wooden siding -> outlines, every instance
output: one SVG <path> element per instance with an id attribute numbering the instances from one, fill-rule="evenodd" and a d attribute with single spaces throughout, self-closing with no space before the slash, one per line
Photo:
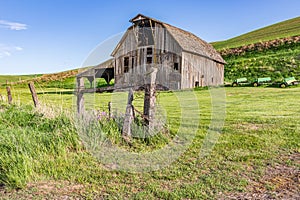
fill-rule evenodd
<path id="1" fill-rule="evenodd" d="M 129 28 L 113 53 L 115 61 L 115 86 L 118 88 L 132 86 L 137 86 L 146 84 L 147 80 L 146 76 L 153 66 L 158 68 L 157 79 L 156 83 L 172 90 L 183 89 L 187 88 L 222 85 L 224 77 L 224 66 L 223 64 L 205 56 L 183 50 L 179 44 L 167 29 L 163 28 L 163 24 L 152 22 L 155 26 L 153 33 L 154 33 L 154 46 L 151 38 L 151 44 L 139 41 L 138 36 L 138 29 L 135 25 Z M 147 54 L 147 48 L 152 48 L 152 52 L 151 55 Z M 149 27 L 146 33 L 149 34 Z M 150 59 L 152 64 L 148 64 Z"/>
<path id="2" fill-rule="evenodd" d="M 198 82 L 198 86 L 202 87 L 205 86 L 212 86 L 221 85 L 223 84 L 224 76 L 224 65 L 216 62 L 212 60 L 192 53 L 184 52 L 182 54 L 182 72 L 181 70 L 182 76 L 181 85 L 182 85 L 181 89 L 190 88 L 192 88 L 196 86 L 196 82 Z"/>

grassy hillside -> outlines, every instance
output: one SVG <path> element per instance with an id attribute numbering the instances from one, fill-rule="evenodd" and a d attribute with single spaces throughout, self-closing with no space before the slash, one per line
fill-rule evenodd
<path id="1" fill-rule="evenodd" d="M 0 85 L 5 86 L 6 84 L 6 80 L 8 80 L 8 84 L 15 87 L 27 87 L 27 83 L 31 81 L 36 82 L 34 83 L 38 86 L 36 87 L 51 88 L 75 89 L 75 77 L 82 69 L 73 69 L 75 70 L 71 70 L 55 73 L 50 74 L 28 75 L 0 75 Z M 97 79 L 97 85 L 101 86 L 105 85 L 105 81 L 103 79 L 99 79 L 98 81 Z M 85 79 L 87 87 L 90 83 L 86 80 Z"/>
<path id="2" fill-rule="evenodd" d="M 293 36 L 300 35 L 300 17 L 296 17 L 298 18 L 295 18 L 278 23 L 260 29 L 235 37 L 228 40 L 217 42 L 212 43 L 212 44 L 215 48 L 220 50 L 226 48 L 233 48 L 250 44 L 258 43 L 259 42 L 288 37 Z"/>
<path id="3" fill-rule="evenodd" d="M 284 78 L 292 76 L 297 77 L 295 78 L 300 79 L 300 41 L 291 41 L 287 40 L 287 42 L 272 46 L 273 45 L 265 45 L 268 47 L 263 46 L 262 48 L 253 48 L 251 49 L 247 47 L 243 50 L 243 47 L 237 50 L 233 48 L 233 51 L 225 52 L 227 51 L 221 52 L 223 56 L 227 63 L 225 66 L 225 80 L 229 82 L 237 78 L 245 77 L 251 80 L 260 77 L 269 76 L 275 81 L 280 81 Z"/>
<path id="4" fill-rule="evenodd" d="M 198 156 L 211 118 L 211 97 L 207 90 L 194 91 L 201 109 L 200 125 L 195 138 L 186 152 L 182 154 L 178 160 L 166 168 L 154 172 L 136 173 L 131 173 L 115 170 L 109 170 L 88 152 L 78 137 L 77 130 L 71 116 L 59 113 L 49 118 L 49 110 L 35 110 L 27 106 L 9 106 L 4 104 L 0 106 L 0 195 L 2 199 L 29 199 L 33 197 L 39 199 L 60 199 L 68 197 L 76 199 L 211 199 L 219 198 L 229 200 L 232 196 L 241 197 L 253 194 L 257 198 L 267 196 L 279 198 L 282 191 L 287 199 L 296 199 L 298 194 L 295 170 L 299 169 L 300 138 L 299 134 L 299 98 L 300 92 L 299 88 L 279 89 L 274 88 L 226 88 L 227 114 L 223 131 L 212 153 L 203 159 Z M 115 144 L 130 151 L 152 151 L 156 145 L 162 145 L 168 142 L 168 136 L 159 141 L 154 137 L 147 140 L 135 139 L 131 146 L 121 142 L 120 135 L 110 130 L 115 130 L 114 126 L 109 129 L 102 129 Z M 168 124 L 171 130 L 175 131 L 178 127 L 179 104 L 173 94 L 169 92 L 160 92 L 158 101 L 168 115 Z M 53 105 L 59 105 L 63 102 L 67 103 L 66 107 L 71 107 L 73 94 L 63 92 L 60 96 L 56 96 L 50 93 L 39 94 L 39 98 L 48 101 L 51 97 Z M 96 105 L 99 109 L 106 106 L 112 94 L 98 94 Z M 31 101 L 31 97 L 25 89 L 14 88 L 13 93 L 18 93 L 23 98 L 21 102 Z M 282 167 L 284 170 L 279 173 L 275 170 Z M 20 190 L 9 190 L 9 188 L 23 188 Z M 134 100 L 136 105 L 143 102 Z M 194 126 L 184 126 L 189 129 Z M 84 97 L 88 101 L 89 95 Z M 8 188 L 1 188 L 2 184 Z"/>
<path id="5" fill-rule="evenodd" d="M 230 82 L 237 78 L 245 77 L 252 81 L 256 78 L 269 76 L 275 81 L 282 81 L 284 78 L 292 76 L 296 77 L 296 79 L 300 79 L 300 17 L 295 18 L 285 21 L 260 29 L 239 36 L 225 41 L 217 42 L 213 43 L 213 46 L 219 51 L 226 62 L 224 76 L 226 81 Z"/>
<path id="6" fill-rule="evenodd" d="M 10 85 L 20 85 L 28 83 L 29 81 L 33 81 L 39 83 L 44 83 L 61 82 L 65 82 L 63 81 L 69 82 L 70 77 L 71 78 L 74 78 L 77 73 L 78 75 L 79 69 L 73 69 L 75 70 L 71 70 L 55 73 L 50 74 L 30 75 L 16 75 L 12 76 L 0 75 L 0 85 L 4 85 L 6 84 L 6 80 L 8 80 Z"/>

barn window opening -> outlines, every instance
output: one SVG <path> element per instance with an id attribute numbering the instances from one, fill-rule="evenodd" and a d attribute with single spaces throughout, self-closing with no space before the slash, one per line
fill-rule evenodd
<path id="1" fill-rule="evenodd" d="M 147 55 L 152 55 L 153 53 L 152 47 L 148 47 L 147 50 Z"/>
<path id="2" fill-rule="evenodd" d="M 179 69 L 179 63 L 175 62 L 174 65 L 174 70 L 178 71 Z"/>
<path id="3" fill-rule="evenodd" d="M 124 57 L 124 73 L 127 73 L 129 70 L 129 57 Z"/>
<path id="4" fill-rule="evenodd" d="M 133 56 L 131 59 L 131 68 L 133 69 L 134 68 L 135 60 Z"/>
<path id="5" fill-rule="evenodd" d="M 211 81 L 212 79 L 212 84 L 214 82 L 214 78 L 212 77 Z"/>
<path id="6" fill-rule="evenodd" d="M 152 57 L 147 57 L 147 64 L 152 64 Z"/>
<path id="7" fill-rule="evenodd" d="M 199 81 L 196 81 L 195 83 L 195 87 L 199 87 Z"/>

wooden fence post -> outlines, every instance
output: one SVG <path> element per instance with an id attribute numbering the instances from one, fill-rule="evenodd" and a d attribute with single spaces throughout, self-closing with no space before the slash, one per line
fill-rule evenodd
<path id="1" fill-rule="evenodd" d="M 108 102 L 108 107 L 109 115 L 109 119 L 113 118 L 112 117 L 112 102 Z"/>
<path id="2" fill-rule="evenodd" d="M 156 94 L 156 83 L 155 85 L 156 80 L 157 68 L 154 68 L 153 66 L 152 70 L 153 70 L 150 74 L 149 81 L 145 86 L 144 106 L 144 110 L 143 112 L 145 120 L 145 124 L 148 128 L 148 130 L 153 130 L 153 129 L 155 125 L 154 121 L 155 115 Z"/>
<path id="3" fill-rule="evenodd" d="M 122 131 L 122 136 L 125 140 L 130 138 L 131 136 L 131 124 L 134 118 L 134 112 L 132 103 L 133 99 L 133 92 L 132 88 L 130 88 L 128 96 L 128 102 L 127 104 L 125 116 Z"/>
<path id="4" fill-rule="evenodd" d="M 8 103 L 11 104 L 12 103 L 12 99 L 11 90 L 9 86 L 6 87 L 8 98 Z"/>
<path id="5" fill-rule="evenodd" d="M 34 84 L 33 82 L 29 82 L 28 84 L 32 97 L 34 104 L 35 107 L 38 107 L 39 105 L 39 103 L 37 95 Z"/>
<path id="6" fill-rule="evenodd" d="M 78 114 L 81 114 L 84 110 L 84 102 L 83 91 L 81 90 L 84 90 L 84 81 L 83 77 L 77 77 L 77 110 Z"/>

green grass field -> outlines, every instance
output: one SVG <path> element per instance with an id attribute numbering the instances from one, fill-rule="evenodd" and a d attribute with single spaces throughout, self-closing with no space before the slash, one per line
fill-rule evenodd
<path id="1" fill-rule="evenodd" d="M 165 168 L 152 172 L 134 173 L 115 170 L 111 171 L 88 152 L 79 138 L 72 115 L 65 110 L 73 110 L 72 105 L 74 101 L 72 90 L 61 90 L 57 88 L 37 88 L 41 103 L 49 106 L 38 110 L 33 109 L 30 95 L 27 88 L 12 88 L 15 106 L 9 106 L 2 102 L 0 110 L 0 184 L 6 185 L 5 189 L 0 189 L 1 199 L 18 199 L 41 198 L 58 199 L 66 197 L 92 199 L 96 198 L 119 199 L 204 199 L 225 198 L 233 194 L 242 194 L 259 190 L 267 194 L 276 195 L 277 190 L 284 190 L 285 182 L 277 182 L 283 175 L 277 174 L 264 181 L 263 177 L 269 174 L 269 169 L 278 166 L 284 166 L 288 169 L 299 169 L 299 162 L 289 158 L 296 155 L 299 159 L 300 147 L 300 137 L 299 133 L 300 121 L 299 113 L 300 109 L 300 87 L 282 89 L 278 88 L 254 88 L 250 87 L 236 88 L 225 88 L 226 94 L 226 117 L 223 130 L 211 154 L 205 157 L 200 157 L 200 151 L 210 123 L 212 103 L 209 90 L 202 89 L 193 91 L 199 105 L 199 127 L 193 140 L 186 151 L 174 162 Z M 180 125 L 180 114 L 179 103 L 175 93 L 161 92 L 158 96 L 158 102 L 167 114 L 167 121 L 169 129 L 174 133 Z M 119 103 L 127 98 L 126 93 L 106 93 L 93 95 L 85 95 L 87 109 L 107 110 L 107 101 L 113 101 L 113 109 L 118 108 L 120 112 L 125 108 Z M 173 136 L 155 137 L 145 140 L 135 139 L 131 147 L 121 142 L 118 133 L 110 132 L 108 138 L 117 138 L 114 143 L 129 151 L 140 152 L 151 151 L 159 144 L 161 149 Z M 137 93 L 134 103 L 138 110 L 142 110 L 142 93 Z M 192 124 L 183 125 L 187 133 L 194 128 Z M 182 91 L 180 95 L 189 97 L 188 91 Z M 0 93 L 4 94 L 4 89 L 0 89 Z"/>
<path id="2" fill-rule="evenodd" d="M 225 48 L 233 48 L 256 43 L 266 41 L 293 36 L 299 35 L 300 33 L 300 17 L 296 17 L 296 18 L 291 19 L 262 28 L 242 35 L 223 41 L 217 42 L 213 42 L 212 44 L 215 48 L 220 50 Z"/>

